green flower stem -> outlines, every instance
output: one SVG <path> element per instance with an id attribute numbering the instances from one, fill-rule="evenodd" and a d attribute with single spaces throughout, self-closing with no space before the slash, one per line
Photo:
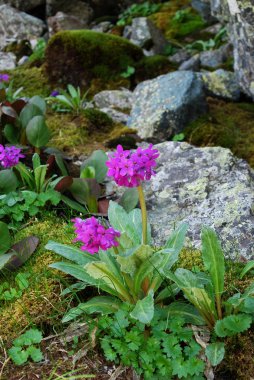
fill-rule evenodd
<path id="1" fill-rule="evenodd" d="M 137 188 L 139 196 L 139 200 L 141 209 L 142 217 L 142 235 L 143 244 L 146 245 L 147 243 L 147 212 L 145 198 L 143 190 L 142 185 L 139 185 Z"/>

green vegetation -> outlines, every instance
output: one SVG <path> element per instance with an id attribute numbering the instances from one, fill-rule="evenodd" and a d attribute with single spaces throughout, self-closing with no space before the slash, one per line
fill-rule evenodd
<path id="1" fill-rule="evenodd" d="M 148 327 L 144 324 L 138 322 L 131 318 L 129 305 L 123 305 L 120 310 L 112 316 L 103 316 L 99 318 L 98 322 L 91 323 L 91 327 L 96 329 L 96 334 L 100 340 L 100 344 L 107 359 L 116 363 L 121 363 L 125 366 L 132 366 L 138 375 L 143 375 L 146 380 L 153 378 L 167 379 L 176 376 L 182 378 L 195 379 L 203 374 L 205 363 L 198 357 L 202 350 L 201 346 L 195 341 L 191 328 L 185 326 L 185 321 L 181 316 L 173 317 L 169 317 L 158 309 L 156 312 L 152 322 Z"/>
<path id="2" fill-rule="evenodd" d="M 162 5 L 149 2 L 151 1 L 147 1 L 140 4 L 133 4 L 129 7 L 121 14 L 119 16 L 119 20 L 116 25 L 123 26 L 130 23 L 131 23 L 132 18 L 139 17 L 146 17 L 154 13 L 158 12 Z"/>

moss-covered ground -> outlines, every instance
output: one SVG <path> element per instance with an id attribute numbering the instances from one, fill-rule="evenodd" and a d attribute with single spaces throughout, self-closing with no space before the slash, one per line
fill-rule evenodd
<path id="1" fill-rule="evenodd" d="M 251 166 L 254 167 L 254 124 L 253 120 L 254 116 L 254 105 L 250 103 L 233 103 L 211 98 L 208 99 L 209 107 L 209 112 L 197 120 L 193 122 L 184 130 L 185 138 L 190 144 L 201 146 L 220 146 L 231 149 L 231 150 L 235 155 L 248 161 Z"/>

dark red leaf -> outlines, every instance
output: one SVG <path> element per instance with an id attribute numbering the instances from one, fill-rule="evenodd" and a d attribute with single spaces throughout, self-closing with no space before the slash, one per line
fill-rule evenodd
<path id="1" fill-rule="evenodd" d="M 46 164 L 48 165 L 47 170 L 46 177 L 49 177 L 51 173 L 52 173 L 55 166 L 55 157 L 54 155 L 50 155 L 47 160 Z"/>
<path id="2" fill-rule="evenodd" d="M 23 99 L 18 99 L 14 101 L 11 105 L 12 107 L 17 113 L 19 115 L 21 111 L 25 106 L 28 103 Z"/>
<path id="3" fill-rule="evenodd" d="M 6 269 L 10 271 L 14 271 L 25 263 L 35 251 L 39 243 L 39 238 L 35 236 L 30 236 L 28 237 L 23 239 L 17 243 L 13 245 L 9 251 L 4 255 L 3 254 L 4 257 L 9 256 L 9 260 L 5 263 L 4 267 L 0 268 L 0 270 L 5 269 Z"/>
<path id="4" fill-rule="evenodd" d="M 1 119 L 4 125 L 8 123 L 11 124 L 13 124 L 17 118 L 18 116 L 16 112 L 12 107 L 6 106 L 2 106 L 1 108 L 2 114 Z"/>
<path id="5" fill-rule="evenodd" d="M 70 176 L 65 176 L 67 177 L 63 177 L 57 184 L 54 189 L 55 190 L 59 192 L 63 192 L 69 188 L 70 188 L 73 182 L 73 178 Z"/>

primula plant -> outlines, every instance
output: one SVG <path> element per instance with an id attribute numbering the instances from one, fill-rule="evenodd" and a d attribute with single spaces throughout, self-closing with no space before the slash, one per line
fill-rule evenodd
<path id="1" fill-rule="evenodd" d="M 82 243 L 81 249 L 50 241 L 45 247 L 73 262 L 58 262 L 50 266 L 71 275 L 80 281 L 72 287 L 83 289 L 87 286 L 92 286 L 101 291 L 102 295 L 96 296 L 68 311 L 62 322 L 68 322 L 85 314 L 116 314 L 127 304 L 129 320 L 124 321 L 123 329 L 131 325 L 134 330 L 126 331 L 120 341 L 114 328 L 102 341 L 102 347 L 107 358 L 111 360 L 119 360 L 126 365 L 132 365 L 137 369 L 142 365 L 142 372 L 148 380 L 152 373 L 160 374 L 160 380 L 164 370 L 166 378 L 177 374 L 179 378 L 201 378 L 199 371 L 203 372 L 203 364 L 197 360 L 198 349 L 194 355 L 194 347 L 182 351 L 182 344 L 176 343 L 177 347 L 170 347 L 169 335 L 173 332 L 174 319 L 180 318 L 179 330 L 184 335 L 184 324 L 206 325 L 206 330 L 213 334 L 213 339 L 234 335 L 249 328 L 253 320 L 253 284 L 242 294 L 238 293 L 226 300 L 223 298 L 225 269 L 224 255 L 215 232 L 210 227 L 203 227 L 201 235 L 202 245 L 202 256 L 206 272 L 197 271 L 193 272 L 182 268 L 172 271 L 178 259 L 179 254 L 182 249 L 188 225 L 183 223 L 172 234 L 163 247 L 153 247 L 151 239 L 151 229 L 148 221 L 143 186 L 143 181 L 148 181 L 155 175 L 156 163 L 159 153 L 151 144 L 146 148 L 139 147 L 136 151 L 123 150 L 122 146 L 118 146 L 116 152 L 109 154 L 106 163 L 108 176 L 113 178 L 117 185 L 138 189 L 140 209 L 134 209 L 128 213 L 118 203 L 111 201 L 108 212 L 108 220 L 91 218 L 84 220 L 80 218 L 73 219 L 77 237 L 74 241 Z M 161 341 L 150 339 L 156 344 L 160 354 L 159 360 L 166 364 L 155 365 L 144 349 L 154 331 L 154 320 L 159 313 L 165 316 L 169 327 L 163 332 L 159 332 Z M 215 341 L 207 346 L 205 352 L 207 357 L 212 365 L 218 365 L 224 357 L 224 343 Z M 120 347 L 128 348 L 140 356 L 138 363 L 130 359 L 131 355 L 122 354 Z M 133 345 L 128 336 L 137 336 L 137 346 Z M 189 303 L 179 297 L 180 290 Z M 115 316 L 110 321 L 115 324 Z M 136 326 L 144 332 L 136 331 Z M 143 355 L 147 359 L 143 363 Z"/>
<path id="2" fill-rule="evenodd" d="M 162 248 L 156 249 L 151 246 L 151 230 L 147 218 L 146 207 L 142 183 L 155 175 L 156 160 L 160 154 L 151 144 L 148 148 L 138 148 L 134 153 L 119 146 L 116 152 L 109 155 L 106 165 L 108 169 L 108 176 L 112 176 L 118 185 L 138 189 L 141 209 L 135 209 L 128 213 L 116 202 L 110 201 L 108 216 L 109 221 L 104 220 L 98 221 L 93 218 L 83 220 L 78 218 L 74 220 L 77 236 L 77 240 L 82 242 L 82 252 L 79 248 L 65 246 L 54 242 L 49 242 L 46 248 L 54 251 L 75 263 L 64 262 L 56 263 L 50 266 L 72 275 L 79 280 L 102 290 L 110 295 L 96 297 L 69 311 L 63 321 L 68 321 L 85 312 L 111 313 L 116 311 L 123 301 L 133 305 L 132 317 L 144 323 L 148 323 L 152 320 L 154 312 L 154 303 L 161 302 L 164 298 L 174 295 L 174 288 L 162 286 L 164 278 L 163 271 L 169 270 L 176 261 L 183 244 L 184 238 L 187 228 L 186 224 L 181 225 L 173 234 Z M 192 306 L 186 306 L 192 314 L 191 321 L 202 322 Z M 182 312 L 186 305 L 180 304 L 178 309 Z"/>

